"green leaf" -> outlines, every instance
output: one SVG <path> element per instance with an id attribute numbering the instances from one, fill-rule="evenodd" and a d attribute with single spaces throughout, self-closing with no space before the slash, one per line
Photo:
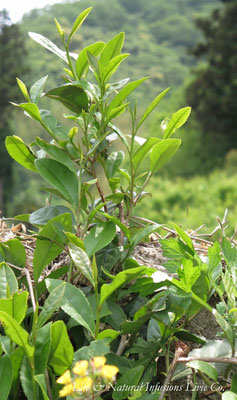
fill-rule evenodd
<path id="1" fill-rule="evenodd" d="M 66 326 L 63 321 L 57 321 L 51 325 L 51 346 L 49 358 L 49 364 L 54 370 L 57 375 L 62 375 L 66 369 L 70 368 L 73 360 L 74 352 L 73 347 L 70 340 L 68 335 Z"/>
<path id="2" fill-rule="evenodd" d="M 13 159 L 26 168 L 35 172 L 38 172 L 34 164 L 34 162 L 36 158 L 26 145 L 24 143 L 22 139 L 17 136 L 13 135 L 14 136 L 7 136 L 5 142 L 6 147 L 8 152 Z"/>
<path id="3" fill-rule="evenodd" d="M 174 334 L 176 337 L 183 341 L 188 341 L 201 344 L 205 344 L 207 342 L 200 337 L 184 329 L 178 329 Z"/>
<path id="4" fill-rule="evenodd" d="M 218 374 L 216 370 L 213 366 L 206 362 L 197 360 L 192 360 L 194 361 L 191 361 L 186 364 L 187 366 L 200 371 L 208 376 L 215 381 L 217 381 L 218 377 Z"/>
<path id="5" fill-rule="evenodd" d="M 61 304 L 61 308 L 70 316 L 81 325 L 85 327 L 94 335 L 95 326 L 93 313 L 89 303 L 86 297 L 82 291 L 74 286 L 66 282 L 66 286 L 63 299 Z M 61 283 L 61 281 L 52 279 L 46 279 L 46 284 L 49 291 L 50 292 Z"/>
<path id="6" fill-rule="evenodd" d="M 15 389 L 16 392 L 18 386 L 19 374 L 22 361 L 24 355 L 24 351 L 22 347 L 17 347 L 11 354 L 10 358 L 12 363 L 13 371 L 12 389 L 13 393 Z"/>
<path id="7" fill-rule="evenodd" d="M 60 254 L 63 250 L 61 246 L 65 244 L 61 241 L 61 237 L 59 238 L 54 228 L 54 223 L 58 223 L 62 226 L 61 230 L 69 231 L 72 230 L 72 225 L 71 214 L 62 214 L 50 220 L 44 227 L 40 232 L 40 235 L 52 240 L 43 240 L 38 238 L 36 241 L 36 245 L 33 260 L 33 269 L 35 282 L 37 282 L 45 266 L 49 264 L 56 257 Z"/>
<path id="8" fill-rule="evenodd" d="M 135 246 L 139 243 L 147 236 L 154 232 L 159 228 L 163 226 L 164 225 L 153 223 L 155 224 L 148 224 L 143 228 L 138 231 L 133 237 L 131 243 L 132 246 L 131 247 L 129 250 L 130 251 L 132 247 L 133 250 Z"/>
<path id="9" fill-rule="evenodd" d="M 108 64 L 104 70 L 102 74 L 102 78 L 104 82 L 107 82 L 111 76 L 112 75 L 113 75 L 123 60 L 124 60 L 129 56 L 128 52 L 127 54 L 119 55 L 110 60 Z"/>
<path id="10" fill-rule="evenodd" d="M 30 214 L 18 214 L 20 215 L 16 215 L 14 218 L 14 219 L 26 222 L 29 222 L 29 218 Z"/>
<path id="11" fill-rule="evenodd" d="M 157 138 L 150 137 L 141 145 L 133 155 L 132 158 L 133 166 L 134 164 L 134 169 L 137 170 L 142 163 L 142 162 L 145 157 L 150 151 L 154 145 L 161 141 L 161 139 Z"/>
<path id="12" fill-rule="evenodd" d="M 29 94 L 29 93 L 25 84 L 18 78 L 16 78 L 18 85 L 22 93 L 26 100 L 26 101 L 31 102 L 31 100 Z"/>
<path id="13" fill-rule="evenodd" d="M 66 234 L 70 243 L 71 243 L 85 251 L 86 251 L 85 246 L 82 240 L 77 237 L 77 236 L 70 232 L 66 232 Z"/>
<path id="14" fill-rule="evenodd" d="M 17 239 L 11 239 L 6 242 L 2 243 L 0 243 L 0 251 L 2 254 L 6 262 L 10 263 L 19 267 L 25 267 L 26 261 L 26 253 L 24 245 Z"/>
<path id="15" fill-rule="evenodd" d="M 124 159 L 125 155 L 123 151 L 120 151 L 116 152 L 111 152 L 106 160 L 105 165 L 106 173 L 108 178 L 112 178 L 116 173 L 118 170 Z"/>
<path id="16" fill-rule="evenodd" d="M 21 364 L 20 377 L 21 385 L 27 400 L 30 400 L 34 399 L 34 392 L 32 382 L 32 370 L 28 360 L 26 356 L 25 356 Z"/>
<path id="17" fill-rule="evenodd" d="M 69 252 L 75 266 L 77 267 L 81 274 L 87 278 L 94 287 L 95 283 L 92 272 L 92 267 L 90 259 L 84 250 L 80 247 L 79 247 L 72 243 L 69 243 L 68 248 L 69 246 Z"/>
<path id="18" fill-rule="evenodd" d="M 33 84 L 31 88 L 30 87 L 30 92 L 31 100 L 28 101 L 32 101 L 32 103 L 38 104 L 39 101 L 43 92 L 46 81 L 48 77 L 48 75 L 45 76 Z"/>
<path id="19" fill-rule="evenodd" d="M 100 340 L 95 340 L 91 342 L 89 346 L 86 346 L 81 348 L 77 351 L 75 352 L 74 357 L 74 361 L 87 360 L 89 361 L 92 358 L 98 356 L 102 356 L 107 354 L 110 352 L 110 348 L 107 342 L 107 339 L 98 339 Z"/>
<path id="20" fill-rule="evenodd" d="M 43 374 L 45 371 L 47 366 L 50 349 L 51 343 L 51 323 L 48 323 L 48 324 L 44 326 L 37 331 L 35 343 L 35 352 L 34 356 L 35 362 L 35 373 L 38 374 Z"/>
<path id="21" fill-rule="evenodd" d="M 56 189 L 48 187 L 42 187 L 40 190 L 47 193 L 47 192 L 50 193 L 51 193 L 64 200 L 67 201 L 67 199 Z"/>
<path id="22" fill-rule="evenodd" d="M 123 46 L 125 34 L 122 32 L 117 35 L 111 40 L 107 43 L 102 52 L 100 57 L 99 64 L 100 73 L 103 73 L 109 62 L 112 59 L 118 55 L 120 55 Z"/>
<path id="23" fill-rule="evenodd" d="M 88 7 L 90 8 L 85 9 L 77 18 L 73 25 L 72 29 L 68 37 L 68 44 L 73 36 L 82 24 L 92 9 L 92 7 Z"/>
<path id="24" fill-rule="evenodd" d="M 196 266 L 196 267 L 193 266 L 193 262 L 191 260 L 183 259 L 182 262 L 182 267 L 177 270 L 180 280 L 180 287 L 184 288 L 185 291 L 190 292 L 192 287 L 200 275 L 200 268 Z"/>
<path id="25" fill-rule="evenodd" d="M 110 326 L 111 325 L 115 330 L 119 330 L 120 328 L 120 324 L 122 324 L 127 318 L 127 317 L 123 310 L 118 304 L 111 301 L 107 301 L 109 302 L 106 302 L 111 313 L 106 319 L 106 320 Z"/>
<path id="26" fill-rule="evenodd" d="M 131 93 L 142 83 L 147 79 L 147 77 L 129 83 L 116 95 L 109 105 L 108 109 L 108 113 L 109 112 L 121 105 L 121 104 L 126 97 Z"/>
<path id="27" fill-rule="evenodd" d="M 102 305 L 112 293 L 124 284 L 136 279 L 145 273 L 146 267 L 138 267 L 136 268 L 132 268 L 121 272 L 117 274 L 113 281 L 109 284 L 106 284 L 102 285 L 101 290 L 100 305 Z"/>
<path id="28" fill-rule="evenodd" d="M 138 130 L 138 129 L 147 118 L 150 114 L 163 98 L 170 88 L 167 88 L 155 98 L 152 102 L 147 108 L 144 113 L 137 125 L 136 129 Z"/>
<path id="29" fill-rule="evenodd" d="M 158 171 L 163 165 L 165 165 L 176 152 L 181 144 L 181 140 L 177 139 L 165 139 L 167 140 L 162 140 L 157 144 L 154 146 L 150 154 L 150 168 L 152 173 L 154 173 Z"/>
<path id="30" fill-rule="evenodd" d="M 25 316 L 27 310 L 27 306 L 28 292 L 24 291 L 20 293 L 14 293 L 12 297 L 7 299 L 0 299 L 0 311 L 4 311 L 5 312 L 13 318 L 17 323 L 21 324 Z"/>
<path id="31" fill-rule="evenodd" d="M 237 394 L 237 373 L 236 373 L 232 376 L 231 391 Z"/>
<path id="32" fill-rule="evenodd" d="M 231 325 L 217 312 L 214 308 L 212 312 L 217 322 L 222 329 L 226 337 L 229 342 L 232 349 L 235 349 L 235 333 L 233 329 L 232 331 Z"/>
<path id="33" fill-rule="evenodd" d="M 124 232 L 127 237 L 130 243 L 130 232 L 126 225 L 121 222 L 118 218 L 109 214 L 108 213 L 99 211 L 98 213 L 104 216 L 109 220 L 113 222 L 115 224 Z"/>
<path id="34" fill-rule="evenodd" d="M 10 267 L 6 264 L 3 261 L 0 265 L 0 298 L 6 298 L 10 295 L 18 291 L 18 285 L 17 280 L 14 273 Z"/>
<path id="35" fill-rule="evenodd" d="M 64 282 L 57 287 L 52 291 L 45 302 L 38 319 L 37 324 L 37 329 L 41 328 L 51 317 L 54 313 L 60 306 L 62 301 L 63 295 L 64 297 L 65 287 L 66 283 Z"/>
<path id="36" fill-rule="evenodd" d="M 94 318 L 94 320 L 96 320 L 97 314 L 97 304 L 96 295 L 95 293 L 91 295 L 90 295 L 87 297 L 90 305 L 93 312 Z M 104 303 L 101 309 L 100 314 L 100 318 L 102 318 L 111 314 L 111 312 L 108 308 L 107 303 Z"/>
<path id="37" fill-rule="evenodd" d="M 13 370 L 12 363 L 10 359 L 7 355 L 3 355 L 5 356 L 0 357 L 0 378 L 1 396 L 1 400 L 8 400 L 8 396 L 11 388 L 13 377 Z"/>
<path id="38" fill-rule="evenodd" d="M 222 400 L 237 400 L 237 394 L 233 393 L 235 392 L 229 391 L 227 391 L 223 393 L 222 396 Z"/>
<path id="39" fill-rule="evenodd" d="M 131 385 L 137 386 L 142 376 L 144 370 L 144 366 L 138 366 L 136 367 L 128 370 L 120 377 L 116 383 L 115 388 L 112 395 L 113 400 L 122 400 L 127 398 L 130 393 L 131 395 L 131 388 L 130 390 Z M 128 390 L 124 390 L 122 391 L 116 390 L 116 387 L 122 387 L 123 385 L 128 387 L 129 388 Z"/>
<path id="40" fill-rule="evenodd" d="M 145 297 L 150 294 L 153 294 L 155 291 L 159 286 L 159 284 L 155 283 L 151 277 L 145 277 L 137 280 L 136 281 L 130 288 L 131 292 L 135 292 L 140 294 L 141 297 Z"/>
<path id="41" fill-rule="evenodd" d="M 49 398 L 47 394 L 47 387 L 44 374 L 39 374 L 41 375 L 35 375 L 34 378 L 40 387 L 42 392 L 43 398 L 45 400 L 49 400 Z"/>
<path id="42" fill-rule="evenodd" d="M 107 113 L 105 125 L 106 125 L 113 119 L 120 115 L 126 110 L 128 103 L 124 103 L 126 104 L 123 104 L 118 107 L 111 110 Z"/>
<path id="43" fill-rule="evenodd" d="M 105 43 L 103 42 L 98 42 L 84 48 L 79 54 L 76 63 L 76 72 L 78 79 L 81 79 L 82 76 L 87 69 L 89 65 L 87 54 L 88 51 L 95 56 L 97 56 L 101 53 L 105 46 Z"/>
<path id="44" fill-rule="evenodd" d="M 55 54 L 60 58 L 67 63 L 67 60 L 66 53 L 60 49 L 51 41 L 47 38 L 40 34 L 32 32 L 30 32 L 28 33 L 31 38 L 32 39 L 44 47 L 51 52 Z"/>
<path id="45" fill-rule="evenodd" d="M 53 159 L 63 164 L 67 167 L 74 173 L 76 174 L 76 168 L 74 163 L 67 153 L 63 150 L 57 146 L 52 144 L 49 144 L 45 141 L 38 137 L 35 138 L 36 142 L 39 147 L 43 150 Z"/>
<path id="46" fill-rule="evenodd" d="M 171 224 L 174 226 L 174 227 L 176 231 L 185 244 L 187 244 L 187 245 L 192 252 L 193 256 L 195 253 L 194 247 L 192 241 L 192 240 L 179 226 L 174 223 Z"/>
<path id="47" fill-rule="evenodd" d="M 21 108 L 33 119 L 39 122 L 42 122 L 42 120 L 40 112 L 38 106 L 35 104 L 30 102 L 28 103 L 22 103 L 20 104 L 10 103 L 17 107 Z"/>
<path id="48" fill-rule="evenodd" d="M 112 329 L 106 329 L 102 331 L 97 335 L 97 339 L 102 339 L 109 338 L 110 340 L 110 342 L 117 338 L 120 334 L 120 333 Z"/>
<path id="49" fill-rule="evenodd" d="M 151 311 L 149 312 L 148 312 L 137 319 L 133 321 L 126 321 L 121 324 L 120 329 L 122 334 L 126 334 L 129 333 L 133 334 L 137 333 L 140 329 L 140 328 L 144 326 L 149 319 L 151 318 L 154 313 L 155 312 Z"/>
<path id="50" fill-rule="evenodd" d="M 28 356 L 28 357 L 32 357 L 34 352 L 34 348 L 28 344 L 29 335 L 27 331 L 22 328 L 13 318 L 6 313 L 2 311 L 0 311 L 0 320 L 4 328 L 6 335 L 14 342 L 19 345 L 23 347 L 25 352 Z"/>
<path id="51" fill-rule="evenodd" d="M 90 257 L 95 253 L 109 244 L 113 239 L 116 233 L 116 228 L 115 224 L 111 221 L 107 221 L 109 222 L 102 222 L 97 224 L 90 230 L 89 234 L 85 237 L 84 242 L 88 256 Z"/>
<path id="52" fill-rule="evenodd" d="M 64 38 L 64 32 L 60 24 L 56 18 L 54 18 L 54 21 L 58 31 L 62 39 Z"/>
<path id="53" fill-rule="evenodd" d="M 179 110 L 175 113 L 173 114 L 171 119 L 166 128 L 164 132 L 164 139 L 168 139 L 175 131 L 177 129 L 181 127 L 187 120 L 189 116 L 191 111 L 191 107 L 186 107 Z"/>
<path id="54" fill-rule="evenodd" d="M 57 161 L 45 158 L 35 160 L 35 165 L 38 171 L 43 178 L 50 184 L 54 187 L 66 198 L 68 202 L 72 204 L 75 209 L 78 204 L 78 180 L 76 175 L 70 170 L 65 166 Z"/>
<path id="55" fill-rule="evenodd" d="M 58 205 L 53 205 L 51 206 L 47 206 L 39 209 L 32 213 L 29 218 L 29 222 L 34 225 L 44 225 L 56 216 L 61 215 L 66 213 L 70 213 L 72 216 L 72 218 L 74 218 L 72 214 L 70 209 L 64 206 Z M 73 223 L 75 222 L 74 220 Z"/>
<path id="56" fill-rule="evenodd" d="M 83 109 L 86 111 L 88 110 L 88 98 L 85 91 L 78 85 L 77 85 L 69 83 L 58 87 L 57 87 L 47 92 L 45 95 L 46 96 L 50 98 L 61 102 L 64 106 L 72 111 L 76 114 L 80 114 Z"/>
<path id="57" fill-rule="evenodd" d="M 237 251 L 236 247 L 232 246 L 230 242 L 224 237 L 223 237 L 221 246 L 224 254 L 224 256 L 227 262 L 230 266 L 231 267 L 236 268 L 237 260 Z"/>
<path id="58" fill-rule="evenodd" d="M 208 262 L 210 271 L 212 271 L 220 264 L 221 260 L 221 248 L 218 242 L 215 242 L 213 245 L 208 247 Z"/>

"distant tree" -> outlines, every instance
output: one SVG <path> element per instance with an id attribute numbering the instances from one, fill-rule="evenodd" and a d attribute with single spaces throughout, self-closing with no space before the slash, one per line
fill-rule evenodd
<path id="1" fill-rule="evenodd" d="M 16 83 L 16 77 L 20 77 L 29 70 L 26 66 L 26 51 L 22 34 L 18 25 L 16 24 L 12 24 L 7 11 L 3 9 L 0 13 L 0 94 L 0 173 L 0 210 L 3 214 L 6 210 L 6 203 L 10 193 L 12 178 L 12 162 L 5 148 L 5 137 L 10 133 L 11 127 L 11 115 L 13 108 L 9 103 L 9 101 L 17 101 L 21 97 L 20 92 Z"/>
<path id="2" fill-rule="evenodd" d="M 189 86 L 187 90 L 187 103 L 193 107 L 194 114 L 199 124 L 201 131 L 202 154 L 200 156 L 206 163 L 207 168 L 211 168 L 215 165 L 221 164 L 225 155 L 229 150 L 237 148 L 237 123 L 236 100 L 237 78 L 237 32 L 236 28 L 237 14 L 237 0 L 222 0 L 223 7 L 213 12 L 212 17 L 208 19 L 198 19 L 197 26 L 202 30 L 205 39 L 204 42 L 199 44 L 194 51 L 195 57 L 203 57 L 207 64 L 196 72 L 196 78 Z"/>

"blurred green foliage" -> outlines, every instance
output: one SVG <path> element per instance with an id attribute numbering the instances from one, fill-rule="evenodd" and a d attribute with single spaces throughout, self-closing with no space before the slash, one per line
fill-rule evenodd
<path id="1" fill-rule="evenodd" d="M 17 99 L 21 97 L 16 84 L 16 76 L 26 74 L 28 70 L 26 59 L 26 52 L 24 42 L 24 38 L 17 24 L 11 24 L 9 16 L 6 10 L 2 10 L 0 13 L 0 111 L 1 109 L 0 116 L 0 209 L 4 214 L 6 211 L 6 203 L 9 199 L 12 185 L 12 162 L 5 148 L 4 143 L 5 136 L 9 134 L 13 126 L 12 121 L 12 111 L 13 107 L 9 104 L 10 100 Z"/>
<path id="2" fill-rule="evenodd" d="M 145 217 L 159 223 L 165 223 L 174 222 L 181 225 L 183 229 L 190 229 L 195 230 L 204 223 L 206 226 L 201 233 L 210 233 L 218 224 L 216 219 L 217 215 L 222 220 L 226 207 L 230 211 L 228 212 L 229 226 L 227 235 L 232 235 L 236 227 L 237 215 L 237 188 L 236 184 L 237 178 L 236 167 L 234 174 L 232 169 L 233 165 L 229 166 L 227 158 L 227 167 L 223 170 L 216 169 L 207 176 L 196 176 L 189 178 L 177 177 L 176 179 L 162 178 L 153 178 L 147 190 L 152 192 L 152 200 L 149 198 L 144 200 L 141 206 L 137 205 L 137 210 L 140 216 L 144 218 L 144 209 L 146 210 Z"/>
<path id="3" fill-rule="evenodd" d="M 237 77 L 237 32 L 236 28 L 237 12 L 237 4 L 236 0 L 221 0 L 225 4 L 224 8 L 215 10 L 209 18 L 199 18 L 196 23 L 198 28 L 204 33 L 204 40 L 195 48 L 194 53 L 200 60 L 206 60 L 206 64 L 198 68 L 196 72 L 194 81 L 188 86 L 187 93 L 187 101 L 193 108 L 195 118 L 198 122 L 201 135 L 199 141 L 203 151 L 200 157 L 201 163 L 205 165 L 206 169 L 211 169 L 214 165 L 221 165 L 225 156 L 228 151 L 237 147 L 237 143 L 236 128 L 237 124 L 236 101 Z"/>

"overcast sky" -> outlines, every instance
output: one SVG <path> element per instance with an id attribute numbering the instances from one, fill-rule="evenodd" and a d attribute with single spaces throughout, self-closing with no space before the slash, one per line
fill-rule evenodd
<path id="1" fill-rule="evenodd" d="M 5 8 L 9 11 L 10 17 L 13 22 L 16 22 L 20 20 L 23 15 L 23 14 L 28 12 L 32 9 L 38 8 L 42 8 L 47 5 L 51 5 L 55 3 L 59 3 L 63 1 L 64 0 L 0 0 L 0 10 Z"/>

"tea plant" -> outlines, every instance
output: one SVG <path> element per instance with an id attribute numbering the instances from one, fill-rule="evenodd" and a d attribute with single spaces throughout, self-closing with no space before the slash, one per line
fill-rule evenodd
<path id="1" fill-rule="evenodd" d="M 186 305 L 185 312 L 185 325 L 198 312 L 204 307 L 215 317 L 216 321 L 220 328 L 219 336 L 225 339 L 211 341 L 199 349 L 192 351 L 186 361 L 186 367 L 192 368 L 194 372 L 193 382 L 197 383 L 196 372 L 200 373 L 208 388 L 212 388 L 212 382 L 209 378 L 217 382 L 220 375 L 231 381 L 229 376 L 231 371 L 236 363 L 236 337 L 237 310 L 236 305 L 237 294 L 235 289 L 236 285 L 237 249 L 223 236 L 221 247 L 217 241 L 208 250 L 208 257 L 204 260 L 200 258 L 194 248 L 192 241 L 187 234 L 174 224 L 175 229 L 179 237 L 178 241 L 174 239 L 168 239 L 160 240 L 164 253 L 169 258 L 166 266 L 168 270 L 176 270 L 178 274 L 178 279 L 173 279 L 172 283 L 175 287 L 174 291 L 180 295 L 185 293 Z M 223 394 L 223 390 L 216 388 L 217 393 L 224 399 L 234 399 L 236 396 L 236 381 L 237 377 L 235 373 L 232 378 L 231 391 L 227 391 Z M 216 309 L 208 303 L 214 292 L 221 301 L 216 304 Z M 177 379 L 180 375 L 184 376 L 183 367 L 177 369 L 175 379 Z M 224 256 L 225 266 L 225 271 L 222 270 L 222 255 Z M 197 398 L 198 390 L 193 391 L 192 399 Z M 189 297 L 190 303 L 186 303 Z M 189 368 L 187 372 L 187 374 L 191 372 Z M 217 363 L 214 368 L 213 363 Z"/>
<path id="2" fill-rule="evenodd" d="M 29 275 L 25 248 L 20 239 L 12 239 L 0 244 L 0 318 L 3 328 L 0 338 L 2 353 L 0 360 L 1 398 L 12 400 L 21 397 L 21 389 L 28 400 L 55 400 L 64 395 L 69 399 L 77 397 L 77 388 L 81 388 L 83 374 L 76 377 L 79 366 L 89 365 L 86 375 L 89 390 L 83 396 L 97 397 L 92 390 L 92 381 L 100 377 L 105 389 L 119 370 L 118 381 L 114 382 L 109 393 L 98 394 L 116 400 L 130 399 L 153 400 L 158 393 L 148 393 L 152 379 L 156 379 L 158 358 L 165 357 L 167 378 L 171 367 L 170 359 L 173 342 L 178 339 L 206 343 L 203 339 L 185 329 L 185 322 L 203 307 L 213 313 L 231 347 L 233 358 L 235 354 L 236 305 L 234 284 L 235 270 L 232 252 L 224 240 L 222 246 L 230 269 L 223 276 L 220 267 L 220 248 L 215 244 L 209 255 L 209 264 L 203 263 L 196 253 L 191 238 L 176 225 L 179 241 L 163 241 L 163 247 L 177 255 L 174 270 L 178 275 L 177 279 L 154 282 L 155 269 L 139 265 L 131 256 L 136 245 L 161 226 L 152 223 L 137 228 L 134 209 L 143 198 L 150 195 L 145 190 L 150 178 L 166 164 L 179 148 L 181 140 L 172 138 L 173 132 L 184 124 L 190 113 L 189 106 L 177 111 L 168 122 L 162 124 L 163 138 L 150 137 L 146 140 L 138 136 L 139 128 L 162 99 L 168 89 L 158 95 L 138 120 L 136 106 L 131 108 L 127 98 L 146 78 L 130 82 L 128 78 L 115 83 L 110 79 L 129 54 L 121 54 L 125 34 L 120 33 L 107 43 L 97 42 L 81 50 L 78 55 L 70 52 L 70 41 L 89 13 L 90 8 L 79 14 L 67 39 L 59 22 L 55 21 L 64 49 L 60 49 L 48 39 L 36 33 L 30 33 L 31 37 L 66 62 L 62 85 L 43 93 L 47 77 L 40 79 L 29 90 L 19 78 L 18 83 L 26 102 L 14 105 L 21 109 L 47 131 L 50 137 L 50 143 L 38 137 L 28 146 L 17 136 L 7 137 L 6 144 L 9 154 L 23 166 L 41 175 L 50 186 L 43 189 L 61 200 L 61 205 L 48 205 L 29 215 L 21 215 L 16 218 L 29 222 L 34 230 L 30 238 L 34 241 L 33 270 Z M 38 108 L 45 96 L 58 101 L 71 112 L 64 117 L 74 123 L 71 129 L 60 126 L 48 110 Z M 131 135 L 124 135 L 113 121 L 127 109 L 131 115 Z M 46 277 L 45 268 L 60 254 L 70 260 L 68 264 L 54 271 Z M 214 290 L 222 301 L 214 312 L 208 301 Z M 110 367 L 105 374 L 93 366 L 105 356 Z M 112 145 L 119 140 L 122 150 L 115 151 Z M 79 287 L 74 284 L 79 274 L 82 278 Z M 24 291 L 19 291 L 19 283 L 24 284 Z M 122 167 L 126 155 L 127 170 Z M 206 372 L 200 363 L 197 368 Z"/>

